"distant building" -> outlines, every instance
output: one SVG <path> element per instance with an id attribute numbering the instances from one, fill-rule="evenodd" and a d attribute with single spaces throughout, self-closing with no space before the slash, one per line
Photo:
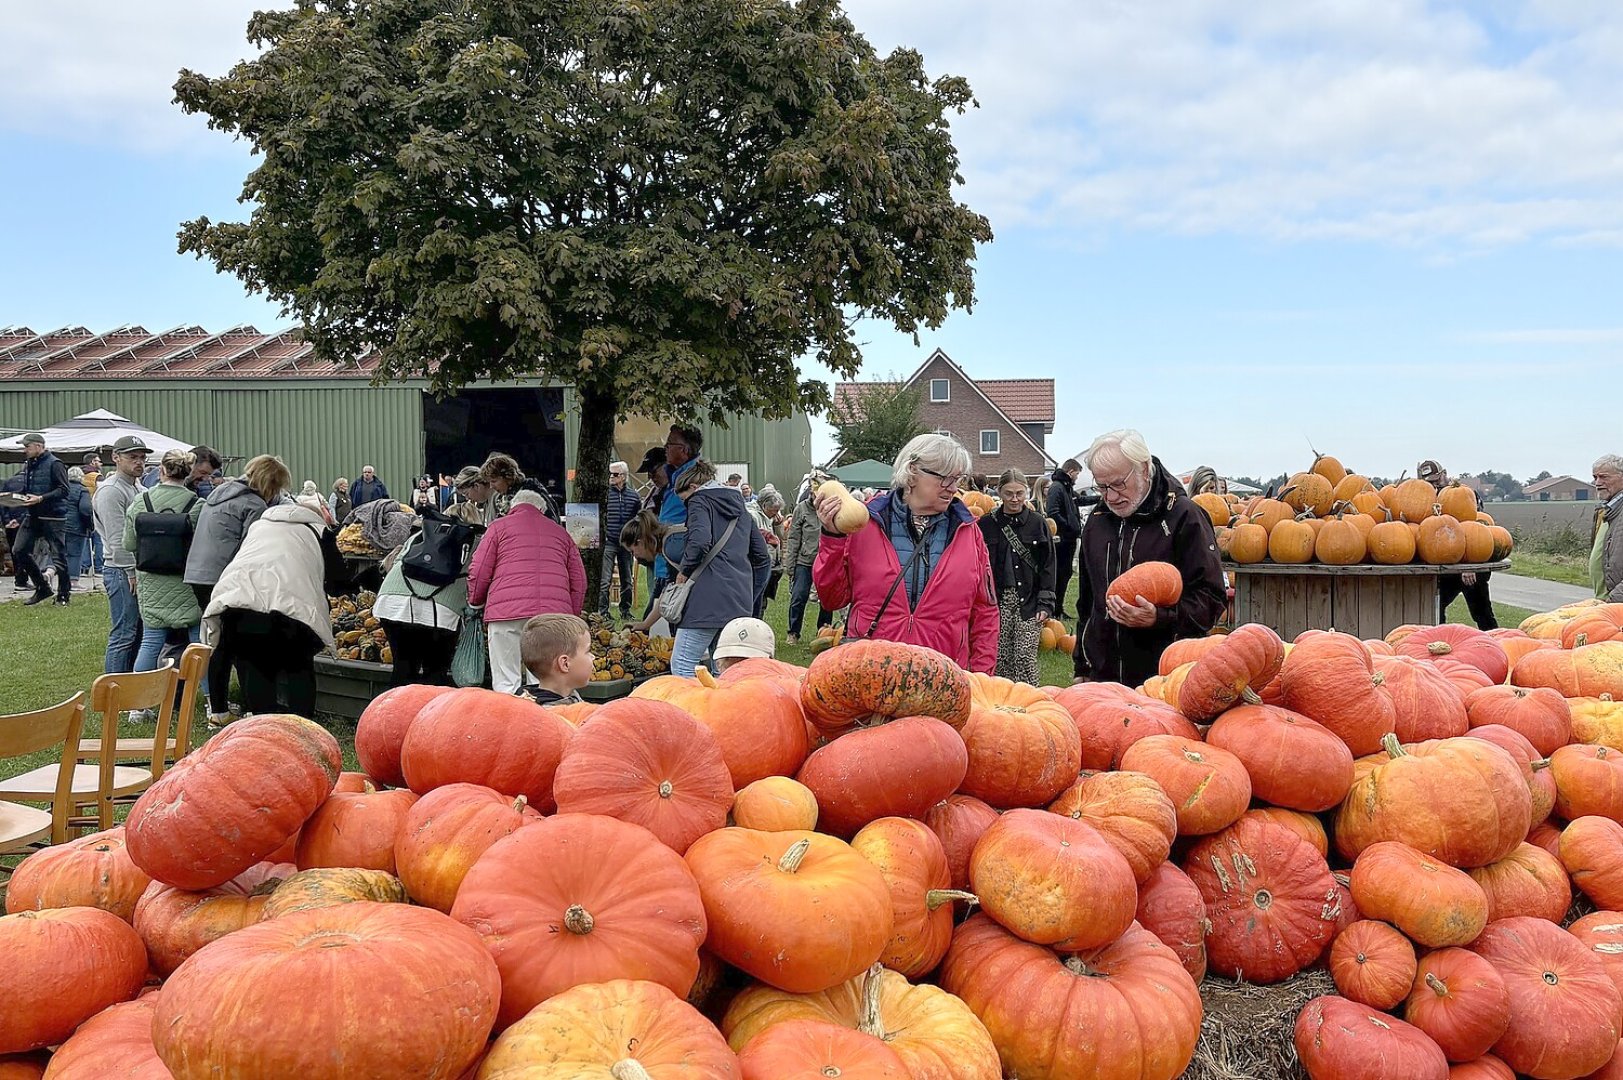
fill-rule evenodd
<path id="1" fill-rule="evenodd" d="M 1055 417 L 1055 387 L 1053 379 L 1014 379 L 974 380 L 942 350 L 937 349 L 903 385 L 921 389 L 920 415 L 927 429 L 952 435 L 970 451 L 974 474 L 994 477 L 1013 466 L 1033 477 L 1051 472 L 1057 461 L 1046 451 L 1046 437 L 1053 432 Z M 834 386 L 835 406 L 859 397 L 868 388 L 887 384 L 870 382 L 848 382 Z M 831 467 L 846 464 L 841 453 L 827 464 Z"/>
<path id="2" fill-rule="evenodd" d="M 1540 482 L 1524 486 L 1523 493 L 1527 499 L 1534 501 L 1588 501 L 1594 497 L 1594 490 L 1591 483 L 1577 479 L 1569 475 L 1562 475 L 1549 478 Z"/>

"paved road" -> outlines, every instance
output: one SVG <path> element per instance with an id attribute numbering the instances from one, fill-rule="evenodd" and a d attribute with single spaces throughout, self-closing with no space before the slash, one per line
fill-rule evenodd
<path id="1" fill-rule="evenodd" d="M 1490 595 L 1495 602 L 1541 612 L 1592 597 L 1594 592 L 1586 588 L 1530 577 L 1499 572 L 1493 574 L 1490 583 Z"/>

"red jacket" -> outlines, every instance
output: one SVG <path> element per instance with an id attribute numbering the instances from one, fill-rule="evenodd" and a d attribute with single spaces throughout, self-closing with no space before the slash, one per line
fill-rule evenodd
<path id="1" fill-rule="evenodd" d="M 897 589 L 871 637 L 929 647 L 955 660 L 961 667 L 990 674 L 995 668 L 1001 619 L 993 591 L 988 552 L 977 522 L 961 502 L 955 500 L 949 509 L 953 533 L 914 610 L 909 611 L 905 586 Z M 822 606 L 829 611 L 850 604 L 845 637 L 852 640 L 863 637 L 903 568 L 881 517 L 889 512 L 890 495 L 879 495 L 869 504 L 870 522 L 852 536 L 822 535 L 812 574 Z"/>
<path id="2" fill-rule="evenodd" d="M 484 605 L 485 622 L 525 619 L 544 613 L 580 614 L 586 598 L 586 579 L 581 555 L 569 533 L 535 507 L 519 503 L 489 527 L 474 553 L 469 574 L 468 600 L 471 605 Z"/>

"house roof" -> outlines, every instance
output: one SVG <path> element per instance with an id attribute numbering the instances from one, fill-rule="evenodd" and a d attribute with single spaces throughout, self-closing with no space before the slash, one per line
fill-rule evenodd
<path id="1" fill-rule="evenodd" d="M 1564 483 L 1568 483 L 1577 485 L 1588 486 L 1587 482 L 1579 480 L 1569 475 L 1562 475 L 1552 477 L 1534 484 L 1525 485 L 1523 489 L 1524 494 L 1534 494 L 1557 487 Z"/>
<path id="2" fill-rule="evenodd" d="M 370 380 L 381 357 L 373 350 L 352 365 L 316 359 L 300 327 L 267 334 L 247 324 L 215 334 L 198 326 L 181 326 L 158 332 L 132 325 L 97 334 L 83 327 L 66 327 L 40 334 L 27 327 L 0 327 L 0 380 L 63 380 L 92 378 L 193 379 L 202 376 L 253 378 L 334 378 Z"/>

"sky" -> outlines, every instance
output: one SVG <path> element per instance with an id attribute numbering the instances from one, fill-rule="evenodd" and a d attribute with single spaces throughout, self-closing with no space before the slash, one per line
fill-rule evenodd
<path id="1" fill-rule="evenodd" d="M 1107 429 L 1138 427 L 1168 466 L 1263 476 L 1307 467 L 1313 446 L 1368 474 L 1392 476 L 1434 457 L 1453 472 L 1586 473 L 1595 456 L 1623 450 L 1614 402 L 1623 369 L 1623 9 L 1615 0 L 1156 0 L 845 0 L 851 19 L 878 49 L 918 48 L 930 73 L 966 76 L 980 107 L 953 122 L 966 182 L 959 197 L 990 219 L 997 238 L 978 254 L 976 306 L 914 340 L 883 324 L 862 323 L 866 378 L 910 373 L 937 347 L 979 377 L 1054 377 L 1059 408 L 1050 451 L 1064 458 Z M 235 219 L 249 149 L 170 104 L 178 68 L 220 73 L 249 50 L 243 27 L 256 4 L 229 0 L 58 0 L 0 8 L 0 325 L 55 327 L 287 325 L 277 308 L 174 248 L 177 224 L 195 216 Z M 814 421 L 814 454 L 833 451 L 832 429 Z"/>

